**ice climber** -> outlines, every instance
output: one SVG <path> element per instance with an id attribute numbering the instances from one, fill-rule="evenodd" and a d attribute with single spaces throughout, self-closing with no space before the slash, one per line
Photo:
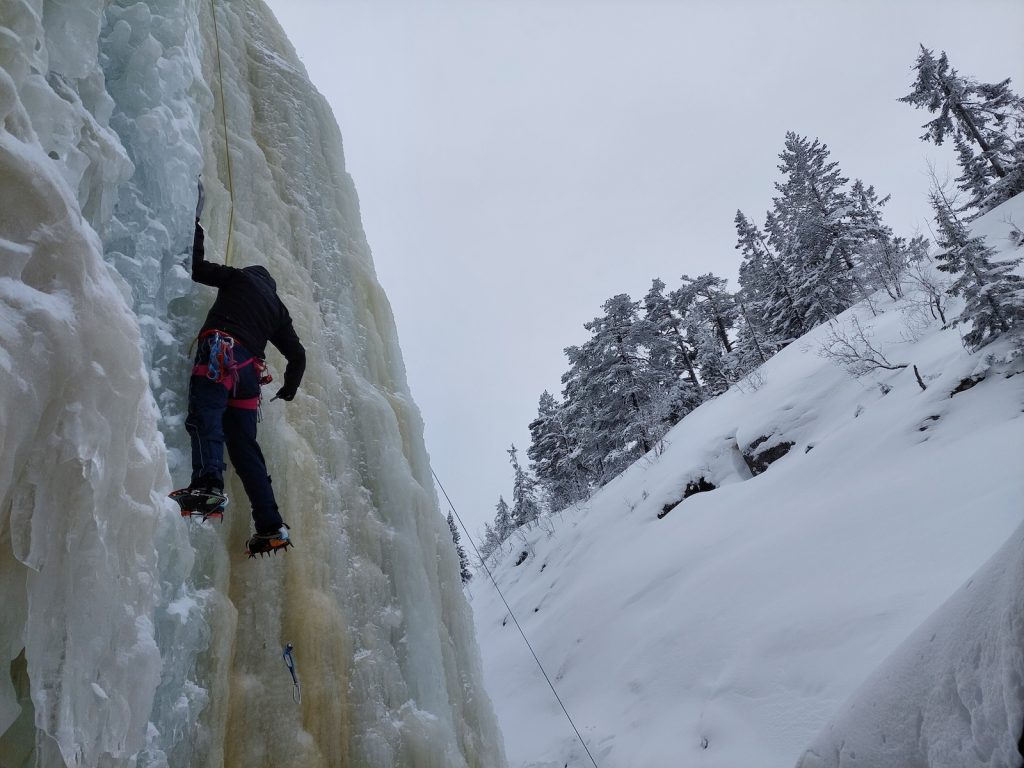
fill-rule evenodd
<path id="1" fill-rule="evenodd" d="M 287 548 L 291 543 L 287 526 L 282 519 L 261 450 L 256 439 L 261 384 L 265 379 L 264 351 L 268 340 L 287 358 L 284 383 L 273 399 L 293 400 L 305 369 L 305 350 L 296 333 L 289 312 L 277 294 L 275 280 L 262 265 L 238 268 L 207 262 L 204 258 L 204 231 L 197 216 L 192 257 L 192 280 L 218 289 L 217 296 L 198 335 L 198 348 L 190 381 L 186 427 L 192 441 L 192 475 L 189 487 L 171 494 L 182 508 L 182 515 L 220 516 L 228 500 L 223 492 L 224 445 L 248 497 L 256 533 L 246 542 L 249 556 Z"/>

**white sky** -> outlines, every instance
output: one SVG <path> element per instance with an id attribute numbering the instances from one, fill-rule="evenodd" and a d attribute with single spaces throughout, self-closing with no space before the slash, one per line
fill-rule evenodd
<path id="1" fill-rule="evenodd" d="M 918 141 L 927 115 L 895 100 L 909 91 L 918 43 L 947 52 L 954 67 L 985 82 L 1012 77 L 1018 94 L 1024 86 L 1024 4 L 1017 0 L 872 2 L 839 0 L 683 2 L 664 0 L 268 0 L 318 87 L 331 103 L 341 128 L 378 274 L 393 306 L 413 396 L 423 412 L 432 464 L 474 535 L 493 514 L 499 493 L 511 497 L 511 471 L 505 451 L 514 440 L 523 463 L 539 395 L 545 388 L 558 396 L 567 364 L 562 349 L 586 340 L 582 324 L 597 315 L 604 300 L 622 291 L 641 299 L 656 276 L 675 289 L 681 274 L 713 271 L 734 283 L 738 265 L 733 218 L 738 207 L 760 224 L 771 203 L 785 131 L 822 138 L 845 173 L 893 195 L 887 221 L 900 235 L 928 229 L 926 158 L 935 157 L 943 171 L 951 155 Z"/>

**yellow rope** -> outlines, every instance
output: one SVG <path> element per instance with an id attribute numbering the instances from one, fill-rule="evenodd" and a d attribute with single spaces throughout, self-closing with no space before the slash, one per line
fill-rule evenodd
<path id="1" fill-rule="evenodd" d="M 220 95 L 226 158 L 227 177 L 230 202 L 227 242 L 225 257 L 225 264 L 230 266 L 233 254 L 233 226 L 235 210 L 233 183 L 232 164 L 228 131 L 225 93 L 221 52 L 215 0 L 211 0 L 211 7 L 215 36 Z"/>

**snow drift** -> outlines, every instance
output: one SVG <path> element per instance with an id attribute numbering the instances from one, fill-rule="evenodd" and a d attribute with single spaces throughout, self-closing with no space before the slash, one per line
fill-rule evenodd
<path id="1" fill-rule="evenodd" d="M 374 274 L 336 124 L 271 14 L 259 0 L 216 2 L 226 104 L 221 104 L 211 3 L 189 0 L 53 2 L 0 0 L 0 594 L 4 599 L 0 647 L 11 673 L 0 674 L 0 764 L 14 766 L 504 766 L 500 735 L 481 683 L 480 663 L 449 532 L 437 508 L 419 415 L 409 395 L 390 308 Z M 241 486 L 230 481 L 231 508 L 223 527 L 183 523 L 164 495 L 187 478 L 187 444 L 183 428 L 190 342 L 213 296 L 187 279 L 196 177 L 202 171 L 208 190 L 208 255 L 224 254 L 231 208 L 225 149 L 230 144 L 234 199 L 233 264 L 265 264 L 274 275 L 310 354 L 305 382 L 295 403 L 266 405 L 260 432 L 280 502 L 298 545 L 288 556 L 250 563 L 242 550 L 251 525 Z M 296 706 L 280 647 L 293 642 L 304 694 Z"/>
<path id="2" fill-rule="evenodd" d="M 866 682 L 800 760 L 798 768 L 897 766 L 904 768 L 961 768 L 965 766 L 1016 768 L 1024 762 L 1018 743 L 1024 721 L 1024 590 L 1024 526 L 1020 527 L 992 559 L 906 640 Z"/>

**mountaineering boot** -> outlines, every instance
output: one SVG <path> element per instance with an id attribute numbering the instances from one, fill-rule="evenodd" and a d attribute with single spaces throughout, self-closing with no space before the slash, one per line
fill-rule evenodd
<path id="1" fill-rule="evenodd" d="M 200 482 L 172 492 L 169 497 L 178 503 L 182 517 L 199 516 L 205 520 L 212 517 L 222 519 L 228 500 L 222 489 L 212 484 L 205 484 Z"/>
<path id="2" fill-rule="evenodd" d="M 246 545 L 246 553 L 251 558 L 257 554 L 274 553 L 279 550 L 284 550 L 293 545 L 289 536 L 287 524 L 283 524 L 279 530 L 268 533 L 258 533 L 249 539 Z"/>

